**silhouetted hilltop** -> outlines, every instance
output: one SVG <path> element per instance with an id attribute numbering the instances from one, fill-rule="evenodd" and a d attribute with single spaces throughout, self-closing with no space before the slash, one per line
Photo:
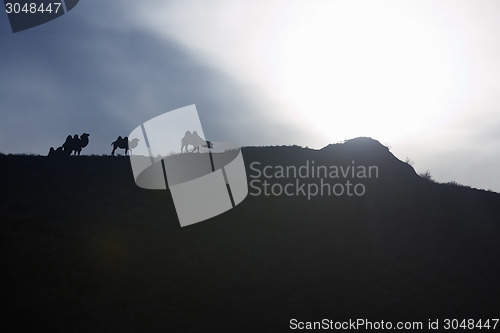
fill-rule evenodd
<path id="1" fill-rule="evenodd" d="M 371 165 L 378 166 L 382 174 L 378 177 L 383 181 L 389 181 L 394 179 L 405 182 L 414 181 L 419 177 L 411 166 L 406 163 L 399 160 L 384 146 L 379 141 L 366 137 L 361 137 L 345 141 L 344 143 L 330 144 L 320 150 L 316 150 L 294 146 L 258 147 L 246 147 L 243 149 L 246 158 L 248 156 L 250 160 L 257 160 L 267 163 L 276 165 L 289 163 L 298 165 L 302 162 L 306 160 L 314 161 L 318 164 L 327 165 L 342 165 L 346 166 L 351 165 L 353 161 L 358 165 Z"/>
<path id="2" fill-rule="evenodd" d="M 392 176 L 407 177 L 412 180 L 417 175 L 413 168 L 406 163 L 399 160 L 391 153 L 387 147 L 382 145 L 379 141 L 366 137 L 360 137 L 354 139 L 348 140 L 341 144 L 331 144 L 321 149 L 320 151 L 330 155 L 333 161 L 336 156 L 341 156 L 340 159 L 344 158 L 344 162 L 350 160 L 358 160 L 362 163 L 376 165 L 390 169 Z"/>
<path id="3" fill-rule="evenodd" d="M 180 229 L 170 193 L 166 191 L 143 190 L 135 185 L 128 157 L 80 156 L 55 159 L 39 156 L 1 155 L 0 247 L 1 278 L 5 291 L 3 298 L 8 310 L 2 323 L 7 328 L 14 324 L 17 330 L 48 328 L 51 332 L 140 331 L 214 331 L 227 332 L 288 331 L 290 319 L 318 321 L 327 318 L 337 321 L 361 318 L 396 322 L 400 320 L 422 321 L 426 325 L 428 319 L 460 318 L 498 318 L 500 284 L 500 194 L 460 186 L 439 184 L 418 176 L 411 166 L 397 159 L 377 140 L 359 138 L 315 150 L 295 146 L 277 147 L 246 147 L 242 149 L 249 180 L 268 181 L 273 184 L 321 184 L 321 177 L 299 177 L 267 178 L 255 171 L 280 172 L 278 166 L 288 166 L 291 173 L 303 166 L 326 166 L 333 176 L 350 166 L 378 166 L 378 177 L 366 178 L 346 173 L 346 177 L 327 177 L 328 187 L 348 181 L 365 186 L 364 195 L 317 195 L 308 199 L 302 195 L 250 195 L 236 208 L 209 220 Z"/>

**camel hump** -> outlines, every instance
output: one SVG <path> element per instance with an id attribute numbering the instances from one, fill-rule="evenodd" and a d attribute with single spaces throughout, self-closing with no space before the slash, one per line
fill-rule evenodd
<path id="1" fill-rule="evenodd" d="M 193 137 L 199 140 L 206 141 L 202 139 L 197 132 L 198 131 L 194 131 L 192 135 Z"/>
<path id="2" fill-rule="evenodd" d="M 111 145 L 115 144 L 119 144 L 122 140 L 122 138 L 123 137 L 119 136 L 118 137 L 115 141 L 111 143 Z"/>

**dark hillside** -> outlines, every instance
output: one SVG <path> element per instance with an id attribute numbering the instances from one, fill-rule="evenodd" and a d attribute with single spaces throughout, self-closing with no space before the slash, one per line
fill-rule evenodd
<path id="1" fill-rule="evenodd" d="M 289 319 L 310 320 L 332 319 L 340 321 L 359 318 L 388 321 L 457 318 L 498 318 L 500 287 L 500 194 L 460 186 L 438 184 L 418 176 L 411 166 L 399 160 L 377 141 L 359 137 L 342 144 L 330 145 L 318 151 L 297 147 L 250 147 L 242 149 L 250 181 L 250 163 L 257 161 L 264 165 L 302 165 L 308 160 L 320 165 L 378 165 L 378 178 L 355 180 L 365 184 L 366 192 L 363 196 L 316 196 L 309 200 L 302 196 L 249 196 L 236 208 L 207 221 L 181 229 L 169 191 L 140 190 L 134 183 L 128 157 L 87 156 L 53 159 L 47 157 L 0 155 L 2 193 L 0 208 L 0 251 L 4 309 L 3 326 L 55 332 L 175 332 L 222 331 L 226 332 L 289 331 Z M 272 182 L 283 184 L 290 180 L 279 179 Z"/>

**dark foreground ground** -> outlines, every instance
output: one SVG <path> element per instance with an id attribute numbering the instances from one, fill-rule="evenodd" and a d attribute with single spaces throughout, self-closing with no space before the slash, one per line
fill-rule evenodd
<path id="1" fill-rule="evenodd" d="M 427 323 L 428 319 L 500 318 L 500 195 L 459 186 L 437 184 L 418 177 L 411 167 L 395 159 L 384 147 L 374 143 L 367 146 L 331 146 L 316 152 L 296 147 L 266 148 L 248 148 L 243 151 L 245 162 L 298 163 L 312 157 L 317 161 L 341 163 L 355 159 L 380 165 L 380 178 L 367 183 L 367 194 L 362 197 L 326 197 L 310 200 L 292 197 L 249 197 L 236 208 L 210 220 L 184 228 L 180 228 L 169 192 L 144 190 L 135 186 L 127 157 L 75 157 L 60 159 L 32 156 L 0 156 L 2 199 L 0 203 L 0 268 L 3 306 L 1 323 L 11 331 L 86 332 L 114 332 L 289 331 L 289 320 L 316 321 L 326 318 L 338 321 L 361 318 L 379 321 L 415 320 Z"/>

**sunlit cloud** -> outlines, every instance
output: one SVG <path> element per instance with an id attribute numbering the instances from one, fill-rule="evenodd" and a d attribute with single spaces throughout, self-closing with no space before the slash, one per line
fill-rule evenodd
<path id="1" fill-rule="evenodd" d="M 430 3 L 386 1 L 373 2 L 369 1 L 271 1 L 257 7 L 250 2 L 215 1 L 208 4 L 201 1 L 187 1 L 140 7 L 143 11 L 140 22 L 144 22 L 155 32 L 174 39 L 209 64 L 282 103 L 284 109 L 274 111 L 309 125 L 328 141 L 314 142 L 322 145 L 330 141 L 364 134 L 391 139 L 422 132 L 431 127 L 440 125 L 470 97 L 471 66 L 467 59 L 468 53 L 460 26 L 444 15 L 443 9 Z"/>

